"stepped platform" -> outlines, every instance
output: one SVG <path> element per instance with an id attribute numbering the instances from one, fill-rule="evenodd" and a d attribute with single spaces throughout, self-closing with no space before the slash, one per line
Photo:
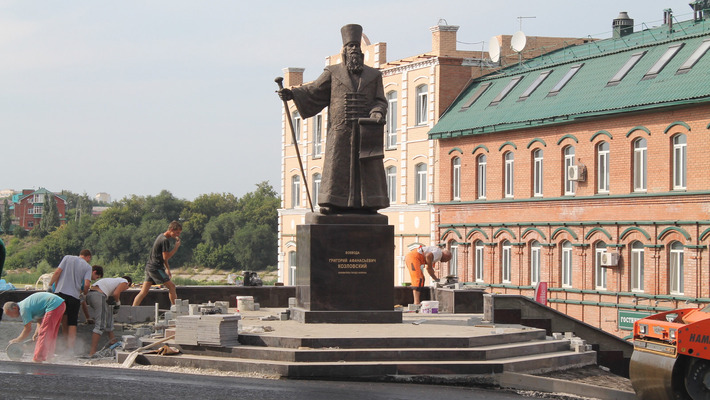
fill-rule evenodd
<path id="1" fill-rule="evenodd" d="M 179 345 L 169 342 L 171 346 L 180 348 L 182 354 L 167 356 L 148 354 L 138 356 L 136 363 L 153 365 L 204 368 L 271 375 L 294 379 L 334 379 L 395 380 L 404 377 L 475 377 L 479 382 L 504 372 L 539 373 L 579 367 L 596 363 L 596 352 L 578 348 L 572 350 L 569 339 L 556 339 L 546 336 L 545 330 L 512 324 L 493 324 L 482 322 L 482 314 L 425 314 L 403 313 L 403 323 L 385 324 L 305 324 L 290 320 L 263 320 L 259 318 L 277 315 L 285 309 L 263 309 L 259 311 L 242 313 L 242 332 L 239 336 L 239 345 L 230 347 Z M 129 352 L 119 352 L 117 361 L 122 362 Z"/>

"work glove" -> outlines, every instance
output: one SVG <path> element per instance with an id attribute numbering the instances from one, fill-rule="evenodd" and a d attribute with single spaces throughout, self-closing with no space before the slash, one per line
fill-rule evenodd
<path id="1" fill-rule="evenodd" d="M 119 312 L 120 306 L 121 305 L 120 301 L 116 301 L 114 305 L 113 306 L 113 314 L 117 314 Z"/>

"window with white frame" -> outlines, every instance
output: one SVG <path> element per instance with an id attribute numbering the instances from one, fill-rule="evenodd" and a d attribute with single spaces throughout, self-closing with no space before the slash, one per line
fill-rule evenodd
<path id="1" fill-rule="evenodd" d="M 397 191 L 397 169 L 394 165 L 386 168 L 386 178 L 388 198 L 390 203 L 396 203 Z"/>
<path id="2" fill-rule="evenodd" d="M 417 86 L 415 91 L 416 95 L 416 125 L 425 125 L 428 121 L 428 85 L 424 84 L 424 85 Z"/>
<path id="3" fill-rule="evenodd" d="M 323 115 L 319 114 L 314 117 L 313 138 L 313 158 L 320 158 L 322 155 L 322 116 Z"/>
<path id="4" fill-rule="evenodd" d="M 642 292 L 644 291 L 644 247 L 642 243 L 638 241 L 634 241 L 631 246 L 631 291 Z"/>
<path id="5" fill-rule="evenodd" d="M 501 278 L 503 283 L 511 283 L 511 268 L 512 254 L 511 243 L 506 240 L 502 243 L 501 262 Z"/>
<path id="6" fill-rule="evenodd" d="M 597 189 L 598 193 L 608 193 L 610 186 L 610 160 L 609 155 L 610 145 L 606 142 L 602 142 L 597 145 Z"/>
<path id="7" fill-rule="evenodd" d="M 388 107 L 386 119 L 386 142 L 385 146 L 389 149 L 396 148 L 397 144 L 397 112 L 398 114 L 397 105 L 397 91 L 389 91 L 386 96 L 388 103 Z"/>
<path id="8" fill-rule="evenodd" d="M 415 171 L 416 175 L 415 180 L 415 203 L 423 203 L 427 201 L 426 191 L 427 189 L 427 165 L 424 163 L 420 163 L 415 166 Z"/>
<path id="9" fill-rule="evenodd" d="M 599 290 L 606 290 L 607 284 L 607 268 L 602 267 L 602 257 L 607 251 L 606 243 L 599 241 L 595 246 L 595 288 Z"/>
<path id="10" fill-rule="evenodd" d="M 687 161 L 687 139 L 685 134 L 678 134 L 673 137 L 673 189 L 678 190 L 686 190 Z"/>
<path id="11" fill-rule="evenodd" d="M 511 152 L 506 152 L 504 156 L 504 169 L 505 173 L 504 178 L 504 192 L 506 198 L 514 198 L 514 154 Z"/>
<path id="12" fill-rule="evenodd" d="M 289 285 L 294 286 L 296 285 L 296 281 L 297 259 L 297 253 L 296 251 L 292 251 L 288 253 L 289 267 Z"/>
<path id="13" fill-rule="evenodd" d="M 486 199 L 486 185 L 487 163 L 487 156 L 484 154 L 482 154 L 477 157 L 477 199 Z"/>
<path id="14" fill-rule="evenodd" d="M 291 181 L 291 208 L 295 208 L 300 206 L 300 188 L 301 180 L 299 175 L 293 175 Z"/>
<path id="15" fill-rule="evenodd" d="M 562 272 L 562 287 L 570 288 L 573 287 L 573 249 L 572 244 L 568 241 L 564 241 L 562 244 L 561 260 Z"/>
<path id="16" fill-rule="evenodd" d="M 543 149 L 536 149 L 533 153 L 533 195 L 536 197 L 543 197 Z"/>
<path id="17" fill-rule="evenodd" d="M 461 160 L 459 157 L 455 157 L 452 161 L 452 200 L 461 200 Z"/>
<path id="18" fill-rule="evenodd" d="M 574 146 L 568 146 L 564 148 L 564 168 L 563 172 L 564 180 L 564 195 L 575 195 L 576 187 L 576 182 L 570 179 L 568 172 L 570 167 L 575 165 L 575 150 Z"/>
<path id="19" fill-rule="evenodd" d="M 475 253 L 475 261 L 474 265 L 475 271 L 475 282 L 484 282 L 484 245 L 482 241 L 479 240 L 474 243 Z"/>
<path id="20" fill-rule="evenodd" d="M 633 177 L 634 191 L 638 192 L 642 191 L 646 191 L 647 185 L 647 141 L 643 138 L 638 138 L 633 143 L 634 148 L 633 159 Z"/>
<path id="21" fill-rule="evenodd" d="M 297 143 L 298 142 L 302 140 L 301 123 L 301 119 L 300 115 L 298 111 L 294 111 L 293 113 L 292 111 L 292 121 L 296 139 Z"/>
<path id="22" fill-rule="evenodd" d="M 34 194 L 33 196 L 32 203 L 44 203 L 45 195 L 46 194 L 40 193 L 38 194 Z"/>
<path id="23" fill-rule="evenodd" d="M 671 294 L 684 294 L 684 289 L 683 273 L 684 267 L 684 247 L 680 242 L 676 241 L 670 245 L 669 279 L 669 289 Z"/>
<path id="24" fill-rule="evenodd" d="M 530 246 L 530 281 L 533 286 L 540 282 L 540 277 L 541 249 L 541 244 L 537 241 L 533 241 Z"/>
<path id="25" fill-rule="evenodd" d="M 39 215 L 43 213 L 43 206 L 40 205 L 36 205 L 28 209 L 28 214 Z"/>
<path id="26" fill-rule="evenodd" d="M 449 266 L 449 275 L 457 276 L 458 274 L 458 245 L 456 242 L 452 242 L 450 246 L 451 258 L 448 264 Z"/>
<path id="27" fill-rule="evenodd" d="M 318 203 L 318 195 L 321 184 L 322 175 L 319 173 L 314 173 L 312 177 L 312 201 L 313 205 L 317 205 Z"/>

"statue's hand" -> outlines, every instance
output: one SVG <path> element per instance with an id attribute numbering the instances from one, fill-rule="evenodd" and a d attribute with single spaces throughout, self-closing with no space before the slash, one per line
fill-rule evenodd
<path id="1" fill-rule="evenodd" d="M 293 93 L 290 89 L 284 88 L 282 89 L 281 89 L 277 92 L 279 96 L 282 100 L 286 100 L 286 101 L 294 99 L 293 98 Z"/>
<path id="2" fill-rule="evenodd" d="M 383 124 L 385 123 L 384 117 L 383 117 L 382 113 L 375 111 L 370 113 L 370 118 L 376 119 L 378 123 Z"/>

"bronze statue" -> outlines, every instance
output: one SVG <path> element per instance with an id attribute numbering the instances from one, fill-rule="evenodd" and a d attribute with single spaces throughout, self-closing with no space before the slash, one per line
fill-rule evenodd
<path id="1" fill-rule="evenodd" d="M 343 43 L 342 62 L 325 68 L 323 73 L 314 81 L 302 86 L 279 90 L 279 96 L 284 100 L 293 100 L 302 118 L 312 117 L 328 106 L 328 121 L 325 157 L 320 190 L 318 197 L 322 214 L 358 213 L 373 213 L 389 206 L 382 152 L 383 130 L 388 104 L 384 94 L 382 76 L 379 70 L 365 65 L 361 48 L 362 26 L 354 24 L 342 26 L 341 32 Z"/>

